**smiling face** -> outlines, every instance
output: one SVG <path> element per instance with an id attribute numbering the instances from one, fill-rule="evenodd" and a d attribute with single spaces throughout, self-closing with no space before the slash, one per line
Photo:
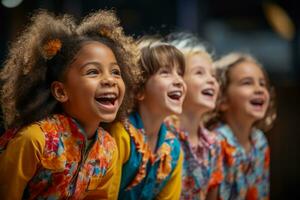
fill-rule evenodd
<path id="1" fill-rule="evenodd" d="M 147 80 L 143 93 L 142 98 L 139 103 L 147 107 L 151 112 L 160 114 L 162 116 L 167 116 L 173 114 L 180 114 L 182 111 L 182 105 L 186 92 L 186 86 L 182 78 L 183 73 L 179 67 L 175 66 L 173 68 L 167 67 L 162 67 L 153 75 Z"/>
<path id="2" fill-rule="evenodd" d="M 187 86 L 187 94 L 184 103 L 184 109 L 195 111 L 200 109 L 203 113 L 211 110 L 215 108 L 216 101 L 219 89 L 219 86 L 214 76 L 214 72 L 211 59 L 205 54 L 196 53 L 191 55 L 186 58 L 186 71 L 184 75 L 184 80 Z"/>
<path id="3" fill-rule="evenodd" d="M 248 119 L 254 122 L 258 120 L 263 118 L 265 114 L 269 104 L 270 95 L 267 89 L 267 82 L 264 74 L 260 67 L 254 63 L 249 61 L 244 61 L 231 68 L 229 72 L 229 85 L 226 91 L 225 100 L 221 107 L 225 113 L 225 117 L 227 112 L 228 115 L 234 115 L 243 119 Z"/>
<path id="4" fill-rule="evenodd" d="M 68 69 L 62 86 L 65 97 L 61 102 L 66 113 L 80 121 L 82 123 L 88 123 L 93 122 L 97 123 L 102 122 L 110 122 L 114 120 L 124 97 L 125 90 L 125 86 L 121 75 L 121 71 L 114 54 L 110 48 L 103 44 L 98 42 L 87 42 L 78 52 Z"/>

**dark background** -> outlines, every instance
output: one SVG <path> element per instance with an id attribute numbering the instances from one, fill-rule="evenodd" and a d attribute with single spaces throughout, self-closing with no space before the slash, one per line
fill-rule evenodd
<path id="1" fill-rule="evenodd" d="M 144 34 L 160 34 L 165 35 L 173 31 L 189 31 L 195 33 L 203 40 L 208 42 L 213 49 L 217 57 L 234 50 L 241 50 L 253 54 L 264 66 L 268 72 L 277 94 L 278 117 L 273 129 L 266 134 L 271 147 L 271 199 L 300 199 L 300 193 L 298 189 L 300 177 L 300 140 L 299 121 L 300 108 L 299 104 L 300 95 L 300 9 L 297 9 L 296 0 L 275 0 L 271 1 L 253 0 L 147 0 L 24 0 L 17 6 L 13 8 L 4 7 L 5 2 L 11 2 L 17 0 L 1 0 L 0 11 L 0 60 L 1 66 L 8 51 L 9 43 L 24 29 L 33 10 L 40 8 L 44 8 L 56 13 L 68 13 L 78 17 L 83 16 L 94 10 L 106 8 L 115 8 L 126 33 L 137 37 Z M 289 39 L 281 36 L 268 21 L 264 7 L 267 3 L 274 3 L 281 7 L 290 18 L 294 27 L 294 32 Z"/>

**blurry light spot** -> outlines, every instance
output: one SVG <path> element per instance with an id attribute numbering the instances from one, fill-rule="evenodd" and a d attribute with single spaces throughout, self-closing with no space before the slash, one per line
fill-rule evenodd
<path id="1" fill-rule="evenodd" d="M 273 3 L 267 3 L 264 5 L 264 9 L 266 17 L 272 28 L 280 35 L 284 38 L 288 40 L 294 39 L 293 38 L 295 34 L 295 26 L 293 22 L 285 10 L 278 5 Z"/>
<path id="2" fill-rule="evenodd" d="M 1 0 L 2 5 L 8 8 L 12 8 L 16 7 L 21 4 L 23 0 Z"/>

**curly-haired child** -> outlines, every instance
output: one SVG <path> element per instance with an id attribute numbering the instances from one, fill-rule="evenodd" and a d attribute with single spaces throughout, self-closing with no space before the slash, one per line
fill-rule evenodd
<path id="1" fill-rule="evenodd" d="M 179 49 L 185 55 L 186 65 L 186 70 L 183 78 L 187 86 L 187 94 L 184 101 L 182 113 L 178 116 L 170 116 L 165 121 L 169 130 L 178 136 L 184 153 L 184 158 L 182 178 L 182 186 L 181 199 L 207 199 L 217 199 L 217 194 L 218 188 L 223 179 L 222 168 L 222 158 L 220 145 L 214 133 L 207 130 L 204 126 L 204 120 L 205 114 L 212 111 L 215 107 L 218 94 L 219 86 L 215 76 L 215 72 L 213 66 L 213 60 L 211 54 L 207 51 L 205 47 L 195 35 L 188 33 L 173 33 L 168 36 L 168 41 Z"/>
<path id="2" fill-rule="evenodd" d="M 267 74 L 262 67 L 260 63 L 251 56 L 247 54 L 239 53 L 231 53 L 218 60 L 215 64 L 220 85 L 220 97 L 213 121 L 216 125 L 214 130 L 217 134 L 221 144 L 223 157 L 224 179 L 219 188 L 219 199 L 244 199 L 248 200 L 261 199 L 269 199 L 269 174 L 270 152 L 268 143 L 262 131 L 265 131 L 271 127 L 276 116 L 274 106 L 274 97 Z"/>
<path id="3" fill-rule="evenodd" d="M 110 131 L 116 141 L 119 151 L 119 156 L 117 174 L 115 182 L 116 189 L 115 194 L 120 199 L 179 199 L 181 190 L 181 173 L 183 157 L 178 139 L 171 132 L 167 131 L 166 127 L 163 122 L 164 118 L 171 114 L 179 114 L 182 109 L 182 104 L 186 91 L 186 87 L 182 78 L 185 66 L 183 55 L 174 46 L 154 40 L 152 41 L 141 39 L 141 56 L 139 63 L 142 72 L 143 78 L 136 93 L 136 103 L 135 108 L 127 120 L 113 124 Z"/>
<path id="4" fill-rule="evenodd" d="M 73 18 L 67 15 L 55 16 L 45 11 L 40 11 L 32 17 L 31 24 L 12 46 L 1 74 L 1 79 L 4 83 L 1 92 L 1 101 L 3 108 L 5 124 L 8 131 L 0 138 L 0 199 L 110 199 L 113 178 L 118 154 L 117 147 L 113 138 L 98 125 L 102 122 L 112 122 L 116 117 L 122 120 L 128 109 L 131 96 L 130 89 L 125 93 L 125 88 L 130 88 L 135 85 L 133 77 L 137 77 L 138 72 L 135 68 L 138 54 L 132 39 L 124 35 L 114 12 L 101 10 L 87 16 L 79 25 L 75 24 Z"/>

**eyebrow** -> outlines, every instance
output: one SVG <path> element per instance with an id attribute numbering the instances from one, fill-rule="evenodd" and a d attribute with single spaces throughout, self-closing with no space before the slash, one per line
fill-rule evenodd
<path id="1" fill-rule="evenodd" d="M 98 62 L 92 61 L 90 62 L 88 62 L 84 64 L 81 66 L 80 65 L 80 70 L 87 66 L 88 65 L 94 65 L 98 67 L 98 68 L 103 66 L 102 65 L 102 64 Z M 110 62 L 110 66 L 115 66 L 116 65 L 120 67 L 117 62 L 112 62 L 111 64 Z"/>

